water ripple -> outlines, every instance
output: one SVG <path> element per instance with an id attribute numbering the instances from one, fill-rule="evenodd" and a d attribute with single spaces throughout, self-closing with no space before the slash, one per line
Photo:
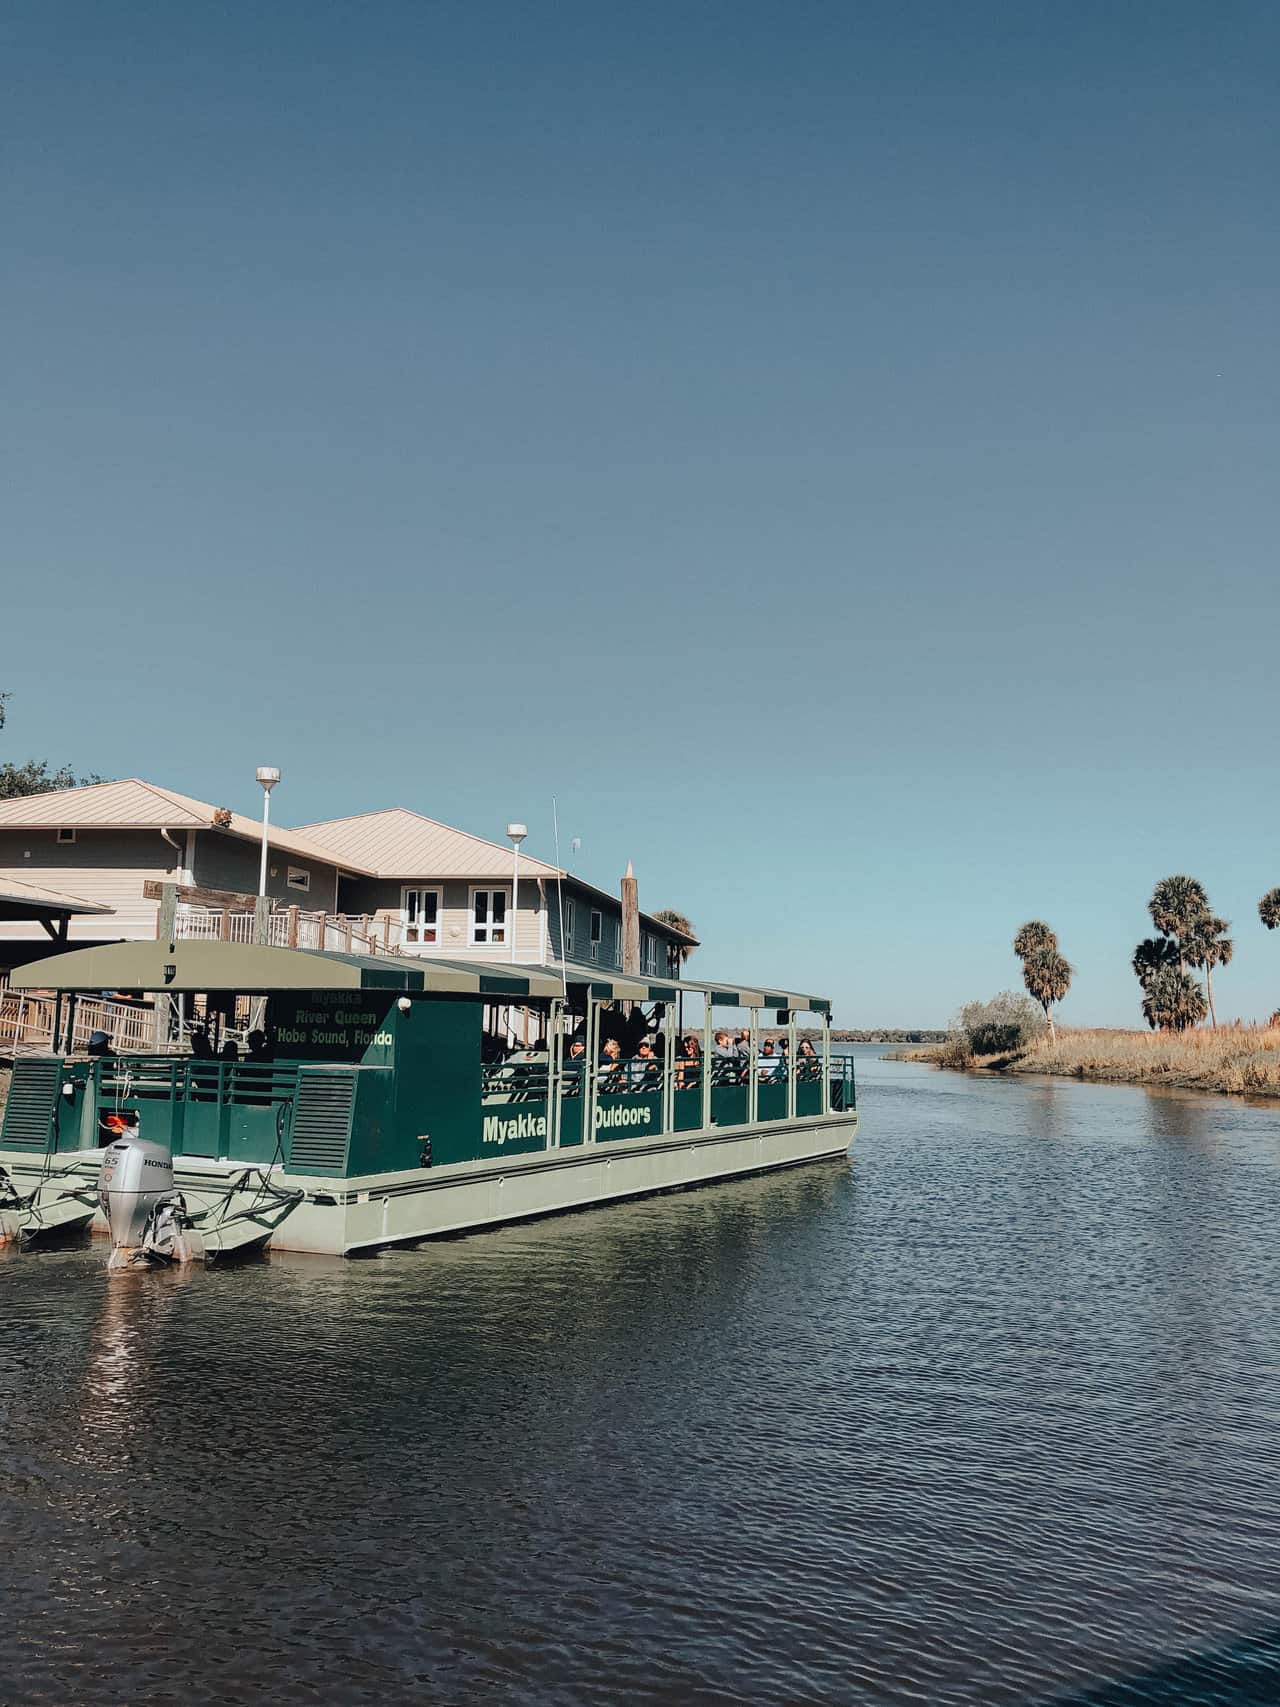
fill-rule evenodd
<path id="1" fill-rule="evenodd" d="M 0 1584 L 7 1616 L 5 1702 L 492 1702 L 564 1704 L 1014 1703 L 1047 1707 L 1233 1707 L 1280 1700 L 1280 1352 L 1274 1235 L 1280 1191 L 1275 1115 L 1267 1108 L 1058 1082 L 984 1082 L 870 1062 L 858 1160 L 344 1264 L 298 1258 L 188 1275 L 138 1275 L 108 1284 L 95 1246 L 0 1259 Z"/>

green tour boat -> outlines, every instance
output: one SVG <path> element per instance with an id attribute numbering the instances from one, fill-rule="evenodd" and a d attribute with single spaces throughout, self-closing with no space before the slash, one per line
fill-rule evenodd
<path id="1" fill-rule="evenodd" d="M 130 1137 L 172 1165 L 172 1223 L 186 1230 L 177 1248 L 210 1256 L 254 1246 L 342 1254 L 844 1155 L 858 1128 L 852 1062 L 832 1054 L 830 1005 L 824 998 L 771 988 L 614 974 L 595 966 L 488 964 L 396 955 L 369 956 L 220 941 L 178 939 L 114 944 L 63 953 L 22 967 L 11 980 L 17 989 L 55 991 L 57 1017 L 50 1052 L 16 1058 L 0 1136 L 0 1237 L 28 1240 L 61 1228 L 107 1225 L 109 1172 Z M 77 998 L 107 994 L 145 1014 L 155 1045 L 149 1052 L 69 1054 Z M 719 1030 L 736 1013 L 733 1036 Z"/>

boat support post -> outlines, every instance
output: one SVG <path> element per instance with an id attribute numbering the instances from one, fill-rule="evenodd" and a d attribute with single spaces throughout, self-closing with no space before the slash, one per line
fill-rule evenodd
<path id="1" fill-rule="evenodd" d="M 749 1010 L 750 1017 L 749 1028 L 748 1118 L 748 1123 L 754 1126 L 758 1123 L 759 1055 L 759 1008 L 753 1005 Z"/>
<path id="2" fill-rule="evenodd" d="M 548 1148 L 557 1149 L 561 1147 L 561 1114 L 563 1099 L 563 1070 L 564 1034 L 566 1020 L 565 1003 L 557 997 L 550 1003 L 548 1044 L 549 1052 L 548 1110 Z"/>
<path id="3" fill-rule="evenodd" d="M 587 1000 L 587 1045 L 585 1057 L 583 1108 L 583 1145 L 596 1143 L 596 1125 L 595 1118 L 598 1094 L 598 1062 L 601 1029 L 600 1020 L 603 1002 L 590 993 Z"/>
<path id="4" fill-rule="evenodd" d="M 797 1098 L 796 1079 L 798 1062 L 797 1055 L 797 1034 L 795 1009 L 788 1009 L 786 1015 L 787 1027 L 788 1057 L 785 1070 L 787 1089 L 786 1098 L 787 1116 L 789 1120 L 795 1120 L 797 1112 Z"/>
<path id="5" fill-rule="evenodd" d="M 823 1065 L 822 1076 L 823 1086 L 821 1106 L 824 1114 L 831 1113 L 831 1016 L 829 1009 L 823 1014 L 823 1051 L 822 1055 Z"/>
<path id="6" fill-rule="evenodd" d="M 704 995 L 703 1053 L 700 1083 L 701 1087 L 701 1125 L 704 1130 L 708 1129 L 712 1122 L 711 1078 L 713 1054 L 713 1006 L 711 992 L 707 991 Z"/>
<path id="7" fill-rule="evenodd" d="M 676 1029 L 676 1004 L 670 1001 L 662 1004 L 664 1012 L 662 1032 L 664 1042 L 663 1063 L 663 1099 L 662 1128 L 664 1132 L 672 1132 L 675 1128 L 675 1112 L 674 1105 L 676 1050 L 677 1046 Z"/>

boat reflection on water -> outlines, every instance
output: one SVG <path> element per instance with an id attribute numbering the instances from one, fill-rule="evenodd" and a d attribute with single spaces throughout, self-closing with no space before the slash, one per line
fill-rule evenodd
<path id="1" fill-rule="evenodd" d="M 125 1452 L 105 1457 L 100 1450 L 106 1440 L 125 1447 L 138 1426 L 157 1359 L 163 1354 L 166 1327 L 180 1293 L 190 1286 L 198 1271 L 194 1268 L 174 1266 L 166 1269 L 141 1268 L 103 1273 L 102 1295 L 79 1392 L 68 1412 L 73 1431 L 72 1457 L 90 1455 L 99 1474 L 113 1466 L 122 1473 L 130 1460 Z"/>

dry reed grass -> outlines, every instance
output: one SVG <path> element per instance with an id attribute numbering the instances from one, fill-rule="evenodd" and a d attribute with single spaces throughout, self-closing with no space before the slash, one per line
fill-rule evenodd
<path id="1" fill-rule="evenodd" d="M 1165 1085 L 1237 1094 L 1280 1095 L 1280 1026 L 1236 1024 L 1179 1033 L 1060 1028 L 1055 1043 L 1044 1036 L 1009 1065 L 1015 1072 L 1060 1074 L 1089 1079 Z"/>
<path id="2" fill-rule="evenodd" d="M 893 1052 L 892 1058 L 928 1062 L 941 1067 L 1071 1076 L 1083 1079 L 1199 1089 L 1223 1093 L 1280 1096 L 1280 1025 L 1236 1024 L 1179 1033 L 1059 1027 L 1056 1042 L 1045 1036 L 1015 1055 L 970 1057 L 955 1039 L 944 1045 Z"/>

